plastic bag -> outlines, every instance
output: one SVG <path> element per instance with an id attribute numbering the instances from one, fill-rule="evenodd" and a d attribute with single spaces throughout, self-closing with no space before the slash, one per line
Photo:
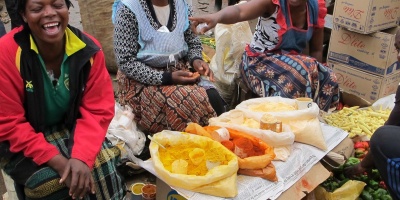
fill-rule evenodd
<path id="1" fill-rule="evenodd" d="M 295 137 L 294 133 L 291 131 L 290 126 L 286 125 L 282 125 L 282 132 L 280 133 L 268 130 L 264 130 L 257 128 L 252 128 L 245 126 L 241 123 L 231 123 L 228 121 L 231 117 L 231 115 L 236 111 L 234 110 L 221 114 L 219 117 L 211 118 L 209 120 L 209 125 L 222 127 L 229 128 L 242 132 L 249 134 L 256 137 L 260 139 L 269 145 L 274 147 L 274 151 L 276 156 L 275 159 L 276 160 L 286 161 L 290 155 L 291 151 L 291 145 L 293 144 Z M 254 116 L 248 114 L 248 112 L 243 112 L 245 118 L 253 118 Z M 254 119 L 259 122 L 259 119 Z"/>
<path id="2" fill-rule="evenodd" d="M 319 186 L 314 190 L 315 198 L 319 200 L 352 200 L 357 199 L 363 190 L 366 184 L 364 182 L 352 180 L 349 180 L 343 185 L 339 188 L 332 192 L 327 192 L 323 187 Z"/>
<path id="3" fill-rule="evenodd" d="M 109 139 L 113 145 L 120 147 L 121 151 L 121 158 L 127 158 L 130 151 L 134 155 L 139 155 L 142 151 L 144 147 L 146 139 L 145 134 L 137 128 L 136 123 L 133 119 L 134 119 L 134 114 L 132 113 L 132 109 L 128 106 L 123 107 L 117 103 L 115 105 L 115 115 L 110 124 L 106 135 L 107 139 Z"/>
<path id="4" fill-rule="evenodd" d="M 252 37 L 252 33 L 248 22 L 246 21 L 228 25 L 222 24 L 217 24 L 214 32 L 216 43 L 216 54 L 212 57 L 210 65 L 211 70 L 214 72 L 214 76 L 216 80 L 215 85 L 217 89 L 220 93 L 223 99 L 228 103 L 231 101 L 233 93 L 234 85 L 234 79 L 237 73 L 239 73 L 239 67 L 246 44 L 250 43 Z"/>
<path id="5" fill-rule="evenodd" d="M 227 149 L 220 143 L 209 138 L 191 134 L 172 131 L 164 131 L 154 135 L 149 147 L 153 164 L 157 174 L 164 182 L 173 187 L 178 187 L 196 192 L 222 197 L 233 197 L 237 195 L 237 181 L 238 161 L 236 155 Z M 204 147 L 205 152 L 210 148 L 217 148 L 224 154 L 228 160 L 227 165 L 219 165 L 212 168 L 203 176 L 190 175 L 182 174 L 172 173 L 165 168 L 159 157 L 159 149 L 163 146 L 184 144 L 189 141 Z"/>
<path id="6" fill-rule="evenodd" d="M 393 110 L 393 109 L 395 105 L 395 94 L 391 94 L 391 95 L 386 96 L 379 99 L 374 103 L 372 104 L 372 108 L 375 110 L 380 110 L 380 109 L 384 110 L 388 109 Z"/>
<path id="7" fill-rule="evenodd" d="M 229 128 L 223 128 L 216 126 L 208 126 L 202 127 L 198 124 L 194 123 L 189 123 L 185 130 L 185 132 L 198 135 L 207 137 L 219 142 L 232 152 L 238 157 L 239 170 L 238 173 L 244 175 L 260 177 L 274 182 L 278 180 L 276 173 L 275 167 L 272 161 L 275 157 L 274 148 L 264 142 L 260 139 L 256 137 L 246 133 Z M 260 150 L 264 151 L 261 154 Z"/>
<path id="8" fill-rule="evenodd" d="M 312 102 L 312 106 L 306 109 L 289 111 L 275 112 L 258 112 L 250 110 L 250 105 L 256 105 L 271 102 L 280 102 L 297 107 L 295 99 L 284 98 L 277 96 L 273 97 L 268 97 L 256 98 L 244 101 L 237 105 L 236 109 L 245 112 L 249 116 L 255 119 L 260 120 L 263 115 L 267 113 L 275 117 L 279 120 L 284 124 L 289 125 L 295 136 L 295 141 L 311 145 L 326 151 L 327 147 L 318 118 L 319 114 L 319 108 L 317 104 L 313 103 Z"/>

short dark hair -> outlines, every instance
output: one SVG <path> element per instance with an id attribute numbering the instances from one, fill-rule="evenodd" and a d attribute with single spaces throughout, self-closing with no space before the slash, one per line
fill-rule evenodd
<path id="1" fill-rule="evenodd" d="M 17 2 L 17 13 L 20 14 L 25 12 L 25 9 L 27 0 L 16 0 Z M 67 4 L 68 9 L 72 6 L 73 6 L 70 0 L 65 0 L 66 6 Z M 21 22 L 23 22 L 25 21 L 21 18 L 23 17 L 19 15 Z"/>

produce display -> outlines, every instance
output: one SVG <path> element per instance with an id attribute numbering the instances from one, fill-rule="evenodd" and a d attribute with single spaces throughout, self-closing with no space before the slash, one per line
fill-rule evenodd
<path id="1" fill-rule="evenodd" d="M 222 128 L 228 131 L 228 135 L 220 136 L 221 127 L 214 126 L 210 126 L 202 127 L 199 125 L 194 123 L 190 123 L 185 130 L 186 132 L 207 137 L 219 142 L 232 152 L 238 157 L 239 169 L 238 173 L 240 174 L 260 177 L 272 181 L 277 181 L 276 171 L 274 166 L 271 161 L 275 158 L 274 148 L 270 146 L 258 138 L 248 134 L 235 130 L 227 128 Z M 218 131 L 220 134 L 214 134 Z"/>
<path id="2" fill-rule="evenodd" d="M 373 133 L 374 133 L 376 129 L 383 125 L 388 118 L 391 110 L 387 109 L 385 110 L 381 109 L 377 110 L 374 110 L 370 107 L 364 109 L 360 109 L 356 106 L 350 108 L 346 107 L 339 111 L 326 116 L 324 119 L 329 125 L 335 126 L 347 131 L 349 133 L 349 137 L 354 137 L 358 135 L 361 136 L 367 136 L 369 139 Z"/>
<path id="3" fill-rule="evenodd" d="M 333 192 L 344 185 L 344 184 L 350 180 L 355 180 L 363 182 L 366 184 L 359 197 L 358 196 L 358 200 L 390 200 L 392 199 L 389 193 L 386 188 L 386 186 L 384 182 L 381 178 L 379 173 L 377 169 L 373 169 L 369 174 L 365 173 L 354 177 L 349 177 L 344 173 L 344 169 L 358 164 L 368 151 L 369 150 L 369 146 L 368 142 L 359 142 L 355 144 L 356 152 L 355 157 L 351 157 L 347 160 L 345 164 L 336 169 L 332 171 L 332 175 L 320 185 L 328 192 Z M 357 153 L 357 149 L 360 151 Z M 365 152 L 361 152 L 362 149 Z"/>
<path id="4" fill-rule="evenodd" d="M 214 50 L 216 47 L 216 42 L 214 37 L 209 37 L 202 35 L 204 36 L 200 36 L 200 40 L 202 44 L 207 45 L 213 48 Z"/>
<path id="5" fill-rule="evenodd" d="M 233 197 L 237 195 L 237 181 L 238 161 L 237 156 L 218 142 L 206 137 L 197 135 L 174 131 L 163 131 L 152 135 L 149 147 L 151 157 L 151 161 L 158 176 L 166 183 L 172 187 L 177 187 L 192 191 L 222 197 Z"/>
<path id="6" fill-rule="evenodd" d="M 276 96 L 277 97 L 257 98 L 251 99 L 240 103 L 236 108 L 236 109 L 250 114 L 248 115 L 252 117 L 257 120 L 261 120 L 264 115 L 269 114 L 273 116 L 280 122 L 284 125 L 288 125 L 295 136 L 295 141 L 298 142 L 311 145 L 316 147 L 322 150 L 326 150 L 327 148 L 325 139 L 323 135 L 321 126 L 318 118 L 320 110 L 316 103 L 312 103 L 308 108 L 299 110 L 297 105 L 298 101 L 296 99 L 292 99 L 284 98 Z"/>
<path id="7" fill-rule="evenodd" d="M 186 141 L 188 142 L 171 145 L 170 144 L 163 146 L 166 148 L 159 148 L 159 157 L 165 168 L 170 172 L 175 173 L 191 175 L 204 176 L 211 169 L 216 166 L 223 165 L 227 165 L 230 159 L 223 151 L 220 151 L 220 147 L 213 145 L 212 143 L 208 144 L 203 144 L 197 143 L 190 141 Z"/>

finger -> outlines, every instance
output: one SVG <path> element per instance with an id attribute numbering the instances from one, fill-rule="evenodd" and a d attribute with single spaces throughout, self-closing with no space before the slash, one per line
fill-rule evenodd
<path id="1" fill-rule="evenodd" d="M 70 165 L 66 165 L 66 169 L 65 167 L 62 177 L 61 175 L 61 178 L 59 182 L 60 184 L 64 183 L 68 176 L 70 171 Z"/>
<path id="2" fill-rule="evenodd" d="M 204 62 L 202 62 L 202 67 L 204 64 L 204 67 L 203 67 L 205 70 L 204 74 L 207 76 L 209 76 L 209 72 L 210 72 L 209 66 L 206 66 L 208 65 Z"/>
<path id="3" fill-rule="evenodd" d="M 210 70 L 209 73 L 209 79 L 212 83 L 213 82 L 215 81 L 214 74 L 212 70 Z"/>
<path id="4" fill-rule="evenodd" d="M 84 199 L 83 198 L 86 194 L 86 193 L 90 191 L 90 178 L 86 175 L 85 179 L 84 177 L 83 179 L 84 183 L 83 184 L 82 190 L 80 192 L 80 196 L 79 194 L 80 199 Z"/>
<path id="5" fill-rule="evenodd" d="M 76 191 L 75 192 L 75 197 L 83 198 L 83 197 L 86 193 L 87 192 L 86 185 L 86 183 L 87 185 L 89 180 L 88 178 L 85 174 L 81 174 L 79 178 L 78 186 Z"/>
<path id="6" fill-rule="evenodd" d="M 76 195 L 75 197 L 75 192 L 77 189 L 79 182 L 79 174 L 75 172 L 72 172 L 71 183 L 70 191 L 69 192 L 73 199 L 75 199 Z"/>
<path id="7" fill-rule="evenodd" d="M 197 82 L 197 81 L 199 77 L 184 77 L 183 79 L 183 83 L 186 84 L 194 83 Z"/>
<path id="8" fill-rule="evenodd" d="M 189 19 L 191 22 L 191 28 L 194 33 L 196 33 L 196 27 L 198 26 L 199 22 L 198 23 L 197 18 L 191 17 L 189 17 Z"/>
<path id="9" fill-rule="evenodd" d="M 95 185 L 93 177 L 94 176 L 90 176 L 90 184 L 89 182 L 90 186 L 90 189 L 92 194 L 95 194 Z"/>
<path id="10" fill-rule="evenodd" d="M 193 75 L 193 73 L 191 72 L 184 71 L 186 72 L 182 72 L 181 75 L 185 77 L 192 77 Z"/>

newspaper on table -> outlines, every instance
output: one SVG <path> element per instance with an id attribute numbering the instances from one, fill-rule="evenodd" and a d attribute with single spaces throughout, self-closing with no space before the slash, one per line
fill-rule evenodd
<path id="1" fill-rule="evenodd" d="M 178 188 L 173 188 L 184 197 L 190 200 L 202 200 L 206 199 L 211 200 L 221 200 L 225 199 L 242 200 L 258 200 L 275 199 L 279 197 L 284 191 L 288 189 L 302 177 L 330 151 L 340 143 L 343 139 L 347 137 L 348 133 L 341 129 L 321 123 L 322 131 L 328 147 L 327 151 L 323 151 L 315 147 L 305 144 L 295 142 L 292 147 L 292 153 L 286 162 L 278 161 L 272 161 L 275 166 L 278 178 L 278 182 L 272 182 L 261 178 L 242 175 L 239 175 L 237 180 L 238 188 L 238 195 L 233 198 L 223 198 L 194 192 Z M 132 160 L 151 173 L 157 176 L 153 164 L 151 160 L 143 161 L 133 157 Z"/>

